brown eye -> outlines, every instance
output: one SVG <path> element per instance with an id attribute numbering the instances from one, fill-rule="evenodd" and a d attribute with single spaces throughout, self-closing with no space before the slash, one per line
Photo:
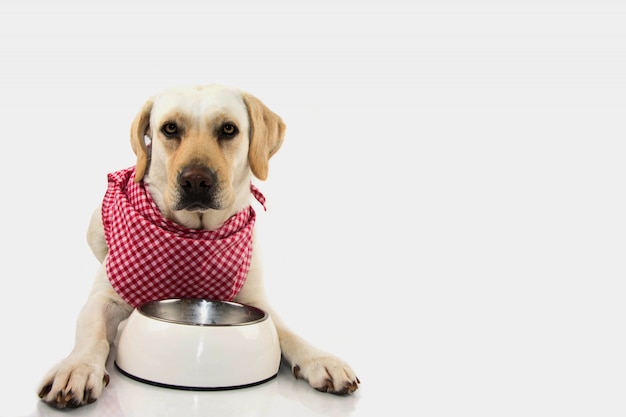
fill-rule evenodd
<path id="1" fill-rule="evenodd" d="M 236 126 L 232 124 L 228 123 L 222 126 L 222 130 L 221 132 L 222 136 L 226 138 L 230 138 L 237 134 L 238 131 Z"/>
<path id="2" fill-rule="evenodd" d="M 178 127 L 175 123 L 171 122 L 170 122 L 163 124 L 161 131 L 168 137 L 177 135 L 178 131 Z"/>

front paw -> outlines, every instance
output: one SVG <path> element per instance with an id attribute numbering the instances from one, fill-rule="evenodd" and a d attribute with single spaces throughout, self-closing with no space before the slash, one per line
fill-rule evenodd
<path id="1" fill-rule="evenodd" d="M 360 382 L 351 368 L 338 358 L 331 356 L 324 356 L 311 358 L 292 364 L 292 370 L 293 374 L 296 378 L 305 379 L 314 388 L 319 391 L 342 395 L 350 394 L 357 390 Z"/>
<path id="2" fill-rule="evenodd" d="M 108 385 L 109 381 L 109 375 L 107 374 L 103 365 L 92 364 L 87 361 L 74 360 L 69 358 L 62 362 L 48 373 L 41 384 L 38 394 L 41 399 L 48 404 L 59 409 L 66 408 L 75 408 L 92 403 L 101 395 L 104 387 Z"/>

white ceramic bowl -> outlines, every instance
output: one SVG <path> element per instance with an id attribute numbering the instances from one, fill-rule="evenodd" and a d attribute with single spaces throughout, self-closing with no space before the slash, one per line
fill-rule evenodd
<path id="1" fill-rule="evenodd" d="M 245 387 L 265 382 L 277 376 L 281 355 L 277 334 L 270 316 L 261 309 L 239 303 L 198 299 L 173 299 L 148 302 L 139 306 L 132 312 L 120 336 L 115 364 L 122 373 L 134 379 L 151 384 L 173 388 L 196 390 L 215 390 Z"/>

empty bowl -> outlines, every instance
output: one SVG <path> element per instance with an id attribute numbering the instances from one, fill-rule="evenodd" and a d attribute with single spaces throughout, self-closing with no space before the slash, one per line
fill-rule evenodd
<path id="1" fill-rule="evenodd" d="M 215 390 L 241 388 L 266 382 L 277 376 L 281 355 L 277 334 L 270 316 L 259 308 L 239 303 L 199 299 L 170 299 L 148 302 L 137 307 L 131 314 L 120 336 L 115 361 L 116 367 L 124 374 L 134 379 L 154 385 L 191 390 Z"/>

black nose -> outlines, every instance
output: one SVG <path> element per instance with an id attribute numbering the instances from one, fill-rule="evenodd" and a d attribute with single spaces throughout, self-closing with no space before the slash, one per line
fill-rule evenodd
<path id="1" fill-rule="evenodd" d="M 194 167 L 187 167 L 179 173 L 178 180 L 179 185 L 184 192 L 190 195 L 197 194 L 203 194 L 209 192 L 213 187 L 216 181 L 216 176 L 214 172 L 206 168 Z"/>

